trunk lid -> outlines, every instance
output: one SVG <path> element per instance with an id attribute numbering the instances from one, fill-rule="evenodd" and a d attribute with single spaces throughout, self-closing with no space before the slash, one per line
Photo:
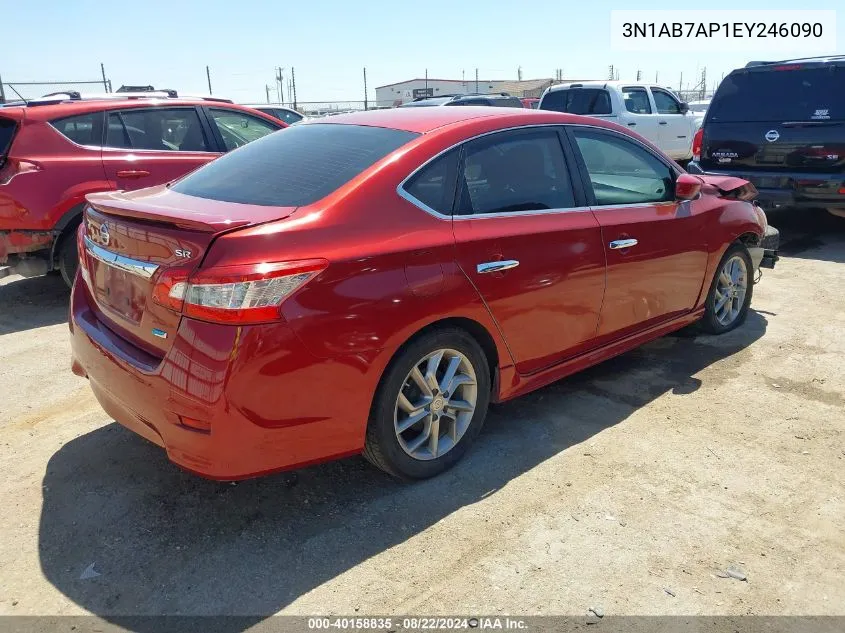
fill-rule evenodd
<path id="1" fill-rule="evenodd" d="M 845 63 L 833 62 L 811 63 L 769 64 L 733 71 L 721 84 L 709 107 L 703 127 L 701 166 L 704 170 L 774 172 L 766 175 L 772 182 L 760 181 L 757 186 L 778 187 L 778 172 L 826 174 L 837 174 L 845 172 Z"/>
<path id="2" fill-rule="evenodd" d="M 100 319 L 115 332 L 149 353 L 162 358 L 172 344 L 182 315 L 153 301 L 153 289 L 164 272 L 184 271 L 189 273 L 197 268 L 215 237 L 233 229 L 285 218 L 295 211 L 294 207 L 271 207 L 228 203 L 193 197 L 171 191 L 164 186 L 127 193 L 113 192 L 89 195 L 84 217 L 84 250 L 79 254 L 87 273 L 85 279 Z"/>

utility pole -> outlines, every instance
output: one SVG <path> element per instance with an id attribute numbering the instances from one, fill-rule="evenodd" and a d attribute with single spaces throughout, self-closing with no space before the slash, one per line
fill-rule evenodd
<path id="1" fill-rule="evenodd" d="M 270 89 L 269 85 L 265 84 L 266 101 L 268 105 L 269 103 L 270 105 Z"/>
<path id="2" fill-rule="evenodd" d="M 683 89 L 683 72 L 681 72 L 680 75 L 679 87 L 679 91 L 680 93 Z"/>
<path id="3" fill-rule="evenodd" d="M 475 91 L 477 95 L 478 93 L 479 87 L 478 68 L 476 68 L 475 71 Z"/>
<path id="4" fill-rule="evenodd" d="M 101 63 L 101 71 L 104 87 L 105 92 L 110 92 L 109 82 L 106 78 L 106 76 L 103 63 Z"/>
<path id="5" fill-rule="evenodd" d="M 296 83 L 295 80 L 295 70 L 293 66 L 291 69 L 292 86 L 293 94 L 293 106 L 295 110 L 297 107 Z"/>
<path id="6" fill-rule="evenodd" d="M 425 74 L 425 85 L 426 95 L 427 97 L 428 83 L 428 71 L 426 67 Z"/>
<path id="7" fill-rule="evenodd" d="M 641 79 L 641 72 L 638 68 L 636 75 L 636 80 L 638 83 Z"/>
<path id="8" fill-rule="evenodd" d="M 0 77 L 0 103 L 4 103 L 6 102 L 4 89 L 2 79 L 2 77 Z"/>
<path id="9" fill-rule="evenodd" d="M 615 76 L 614 67 L 612 64 L 610 66 L 609 64 L 608 80 L 614 80 L 614 74 Z"/>
<path id="10" fill-rule="evenodd" d="M 521 82 L 523 77 L 521 65 L 520 67 L 519 65 L 517 73 L 518 81 L 520 81 Z"/>
<path id="11" fill-rule="evenodd" d="M 283 67 L 276 67 L 276 71 L 277 93 L 279 103 L 283 103 L 284 99 L 283 84 Z"/>
<path id="12" fill-rule="evenodd" d="M 367 74 L 366 67 L 364 67 L 363 70 L 364 92 L 364 111 L 368 110 L 367 78 Z"/>
<path id="13" fill-rule="evenodd" d="M 655 73 L 655 81 L 656 85 L 658 83 L 658 79 L 659 73 L 657 70 Z"/>
<path id="14" fill-rule="evenodd" d="M 466 88 L 465 71 L 465 70 L 462 69 L 462 85 L 465 91 Z"/>
<path id="15" fill-rule="evenodd" d="M 209 95 L 212 95 L 212 88 L 210 76 L 210 70 L 209 66 L 206 66 L 207 79 L 208 85 Z"/>

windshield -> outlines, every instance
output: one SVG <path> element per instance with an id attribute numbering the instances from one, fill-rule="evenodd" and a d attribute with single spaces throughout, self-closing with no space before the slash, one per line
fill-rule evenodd
<path id="1" fill-rule="evenodd" d="M 237 203 L 271 206 L 305 206 L 323 198 L 419 134 L 393 129 L 339 124 L 305 124 L 295 126 L 267 135 L 221 157 L 187 176 L 172 186 L 173 191 L 192 196 Z"/>
<path id="2" fill-rule="evenodd" d="M 731 74 L 722 82 L 711 104 L 708 116 L 710 121 L 726 122 L 801 121 L 845 121 L 845 66 L 831 65 L 820 67 L 802 67 L 798 65 L 787 65 L 784 70 L 740 71 Z"/>

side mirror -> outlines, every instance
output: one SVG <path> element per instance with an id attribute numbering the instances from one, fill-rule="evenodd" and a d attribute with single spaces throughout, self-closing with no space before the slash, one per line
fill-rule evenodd
<path id="1" fill-rule="evenodd" d="M 698 197 L 703 181 L 693 174 L 684 173 L 679 176 L 675 182 L 675 199 L 681 201 L 696 199 Z"/>
<path id="2" fill-rule="evenodd" d="M 680 110 L 681 114 L 685 114 L 689 112 L 689 106 L 687 102 L 681 102 L 680 105 Z"/>

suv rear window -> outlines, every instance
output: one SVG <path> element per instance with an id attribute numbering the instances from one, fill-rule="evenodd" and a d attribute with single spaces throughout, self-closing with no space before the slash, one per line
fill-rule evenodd
<path id="1" fill-rule="evenodd" d="M 724 79 L 710 105 L 708 115 L 708 120 L 722 122 L 771 122 L 826 120 L 845 120 L 845 66 L 830 65 L 825 67 L 810 67 L 782 70 L 756 70 L 734 72 Z"/>
<path id="2" fill-rule="evenodd" d="M 540 103 L 541 109 L 581 115 L 607 115 L 612 113 L 612 109 L 609 95 L 606 90 L 599 88 L 571 88 L 561 90 L 549 91 L 542 99 Z"/>
<path id="3" fill-rule="evenodd" d="M 326 196 L 395 150 L 419 135 L 415 133 L 384 128 L 338 124 L 306 124 L 294 126 L 266 136 L 225 155 L 182 179 L 171 187 L 175 191 L 192 196 L 236 203 L 270 206 L 300 206 L 310 204 Z"/>

